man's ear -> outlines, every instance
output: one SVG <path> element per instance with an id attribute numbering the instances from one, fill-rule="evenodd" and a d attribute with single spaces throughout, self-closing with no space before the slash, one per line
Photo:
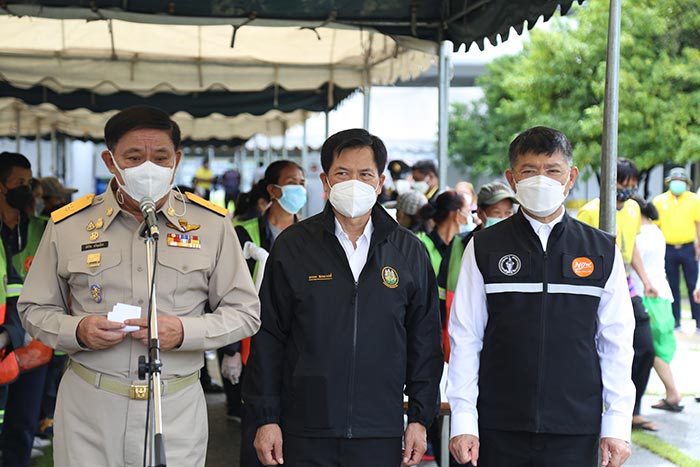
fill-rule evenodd
<path id="1" fill-rule="evenodd" d="M 513 169 L 506 169 L 504 173 L 505 176 L 513 192 L 516 192 L 516 184 L 512 170 Z"/>

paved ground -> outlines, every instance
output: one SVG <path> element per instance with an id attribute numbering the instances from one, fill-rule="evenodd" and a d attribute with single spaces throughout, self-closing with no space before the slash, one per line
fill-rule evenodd
<path id="1" fill-rule="evenodd" d="M 695 333 L 695 323 L 687 317 L 683 321 L 683 330 L 676 332 L 678 350 L 671 365 L 678 388 L 684 395 L 685 408 L 681 414 L 652 409 L 651 405 L 664 395 L 664 386 L 653 371 L 643 403 L 642 414 L 659 425 L 659 431 L 652 434 L 661 440 L 674 446 L 688 456 L 700 463 L 700 403 L 695 402 L 694 395 L 700 395 L 700 334 Z M 240 426 L 237 422 L 229 420 L 225 417 L 225 401 L 222 394 L 207 395 L 210 424 L 210 437 L 206 467 L 239 467 L 238 455 L 240 446 Z M 633 455 L 624 467 L 671 467 L 676 465 L 639 446 L 633 446 Z M 424 462 L 420 467 L 437 467 L 436 462 Z"/>

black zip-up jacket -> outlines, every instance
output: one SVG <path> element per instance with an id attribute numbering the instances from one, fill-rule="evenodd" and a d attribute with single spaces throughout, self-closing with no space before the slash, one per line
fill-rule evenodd
<path id="1" fill-rule="evenodd" d="M 539 238 L 521 211 L 513 216 L 474 235 L 474 247 L 477 265 L 484 279 L 488 308 L 488 322 L 485 330 L 480 362 L 478 409 L 480 427 L 503 430 L 577 435 L 599 433 L 603 405 L 601 372 L 596 342 L 597 322 L 600 298 L 612 271 L 615 254 L 614 237 L 580 222 L 567 215 L 552 229 L 545 252 Z"/>
<path id="2" fill-rule="evenodd" d="M 377 203 L 372 210 L 373 231 L 366 264 L 356 284 L 344 250 L 335 235 L 334 213 L 328 204 L 322 213 L 290 227 L 280 234 L 268 259 L 260 293 L 262 328 L 254 337 L 244 380 L 243 398 L 253 411 L 256 425 L 279 423 L 284 432 L 295 436 L 351 438 L 400 437 L 403 433 L 403 391 L 408 397 L 408 420 L 429 426 L 436 415 L 439 386 L 443 364 L 436 280 L 425 247 L 415 235 L 397 224 Z"/>

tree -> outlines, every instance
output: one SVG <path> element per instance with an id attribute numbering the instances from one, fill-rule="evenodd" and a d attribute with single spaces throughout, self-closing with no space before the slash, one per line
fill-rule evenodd
<path id="1" fill-rule="evenodd" d="M 449 154 L 454 163 L 470 166 L 473 172 L 502 171 L 507 165 L 507 144 L 522 130 L 535 125 L 551 126 L 564 132 L 574 144 L 575 161 L 580 168 L 591 167 L 595 172 L 600 168 L 603 115 L 609 0 L 589 0 L 565 17 L 554 18 L 550 30 L 533 30 L 521 53 L 497 59 L 487 66 L 487 72 L 477 81 L 485 92 L 483 100 L 469 106 L 455 105 L 451 108 Z M 680 164 L 697 157 L 700 152 L 700 9 L 697 0 L 623 0 L 622 12 L 618 137 L 618 155 L 633 159 L 641 170 L 669 161 Z"/>

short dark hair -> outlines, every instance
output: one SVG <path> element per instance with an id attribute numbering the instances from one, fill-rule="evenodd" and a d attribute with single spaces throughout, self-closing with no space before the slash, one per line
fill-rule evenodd
<path id="1" fill-rule="evenodd" d="M 561 151 L 570 167 L 573 163 L 573 152 L 571 143 L 561 131 L 547 127 L 541 126 L 537 126 L 521 132 L 511 143 L 509 147 L 509 159 L 511 168 L 514 168 L 519 156 L 530 153 L 539 154 L 544 154 L 549 156 Z"/>
<path id="2" fill-rule="evenodd" d="M 329 137 L 323 144 L 321 151 L 321 162 L 324 172 L 328 173 L 333 162 L 343 150 L 350 148 L 355 148 L 368 147 L 372 149 L 376 166 L 380 176 L 384 171 L 387 161 L 387 151 L 385 146 L 381 139 L 374 135 L 370 134 L 366 129 L 350 129 L 341 131 Z"/>
<path id="3" fill-rule="evenodd" d="M 617 182 L 622 184 L 631 178 L 638 181 L 639 179 L 639 171 L 636 165 L 630 160 L 626 158 L 619 158 L 617 162 Z"/>
<path id="4" fill-rule="evenodd" d="M 18 167 L 31 170 L 31 163 L 25 156 L 19 153 L 9 152 L 2 152 L 0 155 L 0 182 L 6 183 L 14 167 Z"/>
<path id="5" fill-rule="evenodd" d="M 437 225 L 445 220 L 451 212 L 461 210 L 466 203 L 465 197 L 453 190 L 447 190 L 439 195 L 434 202 L 430 202 L 421 207 L 419 214 L 422 219 L 433 219 Z"/>
<path id="6" fill-rule="evenodd" d="M 104 131 L 105 143 L 110 150 L 113 150 L 120 139 L 127 133 L 134 130 L 143 129 L 151 129 L 164 130 L 168 132 L 175 148 L 178 149 L 181 141 L 181 133 L 178 124 L 164 111 L 155 107 L 144 105 L 137 105 L 122 110 L 110 118 L 105 125 Z"/>
<path id="7" fill-rule="evenodd" d="M 660 219 L 658 211 L 653 202 L 645 200 L 639 195 L 635 195 L 630 198 L 639 204 L 641 215 L 653 221 Z"/>
<path id="8" fill-rule="evenodd" d="M 278 184 L 283 169 L 289 166 L 294 166 L 303 172 L 303 169 L 296 163 L 290 160 L 279 160 L 274 162 L 273 162 L 266 168 L 263 179 L 259 181 L 261 192 L 261 196 L 268 201 L 271 201 L 270 196 L 267 190 L 268 185 Z"/>
<path id="9" fill-rule="evenodd" d="M 415 163 L 411 168 L 412 172 L 416 170 L 420 172 L 424 175 L 433 175 L 437 176 L 437 169 L 435 164 L 432 160 L 426 159 L 427 160 L 422 160 Z"/>

